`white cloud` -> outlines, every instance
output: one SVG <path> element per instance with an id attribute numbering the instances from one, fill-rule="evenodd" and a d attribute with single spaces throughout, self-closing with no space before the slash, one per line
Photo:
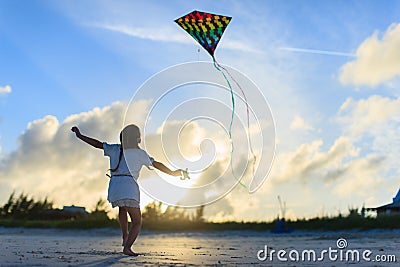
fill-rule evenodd
<path id="1" fill-rule="evenodd" d="M 350 197 L 356 195 L 360 195 L 366 198 L 370 196 L 372 191 L 373 192 L 377 193 L 384 183 L 384 179 L 380 173 L 382 165 L 384 162 L 384 158 L 373 155 L 369 155 L 365 157 L 357 159 L 341 166 L 341 175 L 345 175 L 346 179 L 342 179 L 337 182 L 333 191 L 337 196 L 342 197 Z"/>
<path id="2" fill-rule="evenodd" d="M 1 162 L 0 181 L 4 201 L 14 188 L 39 197 L 49 196 L 57 205 L 76 204 L 91 207 L 101 197 L 106 198 L 108 179 L 104 174 L 108 168 L 108 160 L 102 156 L 101 151 L 90 147 L 74 137 L 70 130 L 73 125 L 78 125 L 84 134 L 110 142 L 116 142 L 122 126 L 126 103 L 117 102 L 107 107 L 94 109 L 88 112 L 72 115 L 60 122 L 52 115 L 31 122 L 19 138 L 18 148 L 10 154 L 5 154 Z M 281 152 L 277 155 L 270 177 L 257 194 L 248 195 L 248 191 L 239 186 L 222 200 L 217 202 L 206 208 L 205 212 L 208 217 L 216 220 L 237 219 L 262 219 L 275 217 L 276 209 L 276 194 L 283 194 L 292 210 L 291 216 L 315 215 L 308 207 L 317 200 L 322 204 L 328 206 L 334 196 L 336 203 L 343 199 L 346 205 L 353 202 L 360 203 L 369 196 L 367 192 L 379 193 L 379 187 L 385 185 L 383 167 L 387 162 L 387 158 L 378 153 L 371 153 L 365 156 L 361 154 L 360 149 L 353 144 L 352 139 L 340 135 L 330 147 L 324 148 L 323 140 L 316 140 L 300 145 L 293 151 Z M 208 132 L 196 123 L 188 125 L 183 133 L 177 137 L 182 122 L 173 121 L 166 124 L 163 130 L 164 138 L 171 141 L 163 147 L 173 156 L 179 153 L 185 156 L 198 156 L 201 142 Z M 210 178 L 216 177 L 227 168 L 226 156 L 223 152 L 212 167 L 192 181 L 194 186 L 203 185 L 210 182 Z M 161 143 L 160 132 L 147 134 L 145 141 L 152 156 L 168 164 Z M 148 107 L 146 102 L 139 102 L 136 110 L 140 110 L 136 118 L 129 118 L 142 127 Z M 355 114 L 359 103 L 349 100 L 342 105 L 341 116 L 345 113 L 349 116 Z M 155 173 L 144 169 L 142 179 Z M 298 206 L 294 205 L 297 198 L 302 198 L 305 202 Z M 351 122 L 350 118 L 342 127 L 350 127 Z M 219 136 L 214 136 L 214 142 L 222 142 Z M 391 107 L 390 101 L 381 104 Z M 260 213 L 260 209 L 268 209 L 265 213 Z M 360 116 L 366 114 L 361 111 Z"/>
<path id="3" fill-rule="evenodd" d="M 149 28 L 141 27 L 132 27 L 125 25 L 100 24 L 93 24 L 92 26 L 112 31 L 120 33 L 134 37 L 142 39 L 146 39 L 154 41 L 173 42 L 184 43 L 189 44 L 193 43 L 190 38 L 183 33 L 176 30 L 171 27 L 147 27 Z"/>
<path id="4" fill-rule="evenodd" d="M 72 115 L 61 122 L 54 116 L 49 115 L 29 123 L 23 133 L 19 136 L 17 149 L 3 156 L 0 162 L 0 183 L 3 190 L 0 202 L 4 201 L 13 190 L 22 191 L 36 197 L 43 197 L 47 196 L 59 206 L 74 204 L 90 207 L 101 197 L 106 198 L 108 179 L 105 175 L 109 167 L 107 158 L 102 157 L 102 151 L 91 147 L 76 138 L 70 130 L 72 126 L 77 125 L 83 134 L 90 136 L 101 141 L 106 141 L 110 143 L 118 142 L 118 135 L 123 126 L 126 107 L 126 103 L 116 102 L 111 105 L 103 108 L 95 108 L 90 111 Z M 163 134 L 157 133 L 146 133 L 144 140 L 149 154 L 159 161 L 164 162 L 167 166 L 171 163 L 178 165 L 182 164 L 182 156 L 190 159 L 200 156 L 197 165 L 210 160 L 204 159 L 212 147 L 203 144 L 204 130 L 195 122 L 188 125 L 180 132 L 183 122 L 172 121 L 164 124 Z M 226 167 L 221 169 L 221 164 L 228 165 L 225 153 L 217 152 L 217 157 L 211 168 L 188 182 L 203 185 L 219 177 Z M 134 122 L 142 128 L 149 108 L 146 101 L 131 103 L 136 111 L 133 117 L 128 118 L 128 122 Z M 156 175 L 154 171 L 148 171 L 144 169 L 140 179 L 151 178 Z M 213 137 L 207 136 L 209 140 L 218 143 L 218 135 Z M 182 183 L 179 179 L 175 179 L 176 183 Z M 175 168 L 183 166 L 171 166 Z"/>
<path id="5" fill-rule="evenodd" d="M 338 171 L 343 163 L 355 157 L 359 154 L 359 149 L 352 144 L 348 138 L 344 137 L 339 137 L 327 151 L 322 150 L 323 140 L 317 140 L 310 143 L 306 143 L 299 146 L 295 152 L 284 152 L 277 155 L 271 175 L 272 182 L 278 184 L 287 182 L 294 179 L 306 182 L 316 178 L 326 181 L 330 180 L 332 173 Z"/>
<path id="6" fill-rule="evenodd" d="M 120 24 L 104 24 L 99 23 L 95 24 L 88 24 L 92 26 L 120 33 L 137 38 L 150 40 L 155 41 L 168 42 L 172 42 L 186 44 L 197 44 L 197 42 L 190 36 L 182 30 L 176 28 L 170 27 L 134 27 L 126 25 Z M 247 42 L 243 42 L 236 40 L 229 39 L 224 37 L 222 41 L 225 48 L 235 50 L 258 53 L 262 53 L 264 52 L 253 47 Z"/>
<path id="7" fill-rule="evenodd" d="M 346 133 L 355 138 L 360 138 L 363 134 L 368 133 L 376 135 L 383 134 L 387 129 L 387 123 L 391 121 L 396 122 L 400 124 L 400 98 L 394 99 L 377 95 L 373 95 L 365 99 L 363 99 L 356 101 L 349 97 L 342 105 L 339 110 L 338 117 L 338 122 L 342 124 Z"/>
<path id="8" fill-rule="evenodd" d="M 0 95 L 3 94 L 8 94 L 12 92 L 12 90 L 10 86 L 8 85 L 4 86 L 0 86 Z"/>
<path id="9" fill-rule="evenodd" d="M 338 210 L 345 211 L 350 204 L 359 207 L 374 195 L 375 201 L 368 201 L 368 207 L 372 207 L 382 202 L 389 201 L 384 199 L 386 192 L 397 191 L 399 170 L 397 163 L 400 154 L 400 140 L 398 133 L 400 126 L 400 99 L 390 98 L 379 96 L 372 96 L 358 101 L 351 98 L 347 99 L 341 106 L 336 117 L 338 130 L 342 132 L 331 145 L 327 146 L 323 140 L 311 140 L 298 146 L 292 150 L 281 150 L 277 153 L 270 176 L 264 186 L 257 193 L 250 197 L 239 187 L 226 197 L 229 202 L 221 203 L 221 210 L 228 204 L 233 207 L 240 206 L 242 202 L 254 201 L 254 206 L 246 205 L 245 211 L 239 211 L 235 208 L 230 214 L 215 214 L 215 219 L 246 218 L 259 218 L 260 209 L 268 210 L 267 215 L 271 217 L 272 207 L 277 194 L 283 194 L 292 208 L 291 216 L 295 217 L 304 216 L 315 216 L 315 211 L 309 209 L 318 202 L 317 208 L 324 210 L 325 214 L 336 214 Z M 291 128 L 300 129 L 306 124 L 301 117 L 292 121 Z M 218 202 L 212 205 L 214 210 L 219 208 Z M 300 197 L 302 199 L 301 204 L 295 205 Z"/>
<path id="10" fill-rule="evenodd" d="M 392 179 L 400 174 L 400 169 L 397 163 L 400 156 L 400 139 L 399 135 L 400 125 L 400 98 L 391 98 L 374 95 L 366 99 L 356 101 L 350 98 L 345 101 L 341 107 L 338 114 L 337 120 L 341 124 L 344 134 L 360 145 L 364 151 L 385 157 L 385 168 L 380 171 L 387 174 L 387 179 Z"/>
<path id="11" fill-rule="evenodd" d="M 56 117 L 50 115 L 38 120 L 29 123 L 26 129 L 19 137 L 17 149 L 9 154 L 4 154 L 0 162 L 0 183 L 11 191 L 1 195 L 4 202 L 12 190 L 23 191 L 38 198 L 48 196 L 58 205 L 81 204 L 94 203 L 101 197 L 105 198 L 108 180 L 105 174 L 108 167 L 107 159 L 102 159 L 101 152 L 86 145 L 81 141 L 75 138 L 70 129 L 77 124 L 83 133 L 103 141 L 116 141 L 123 121 L 126 104 L 117 102 L 106 108 L 96 108 L 91 111 L 69 116 L 63 122 L 59 122 Z"/>
<path id="12" fill-rule="evenodd" d="M 353 144 L 357 144 L 360 148 L 360 155 L 352 160 L 344 163 L 334 172 L 330 174 L 332 180 L 337 180 L 334 184 L 334 192 L 337 196 L 342 197 L 349 196 L 353 194 L 364 195 L 366 199 L 368 196 L 375 195 L 377 200 L 383 198 L 383 193 L 390 191 L 395 191 L 398 186 L 398 178 L 400 174 L 400 169 L 398 166 L 398 159 L 400 156 L 400 139 L 398 133 L 400 129 L 400 98 L 391 98 L 374 95 L 364 99 L 356 100 L 349 98 L 342 104 L 337 115 L 337 120 L 345 136 L 349 138 Z M 337 177 L 347 177 L 338 181 Z"/>
<path id="13" fill-rule="evenodd" d="M 381 41 L 379 38 L 379 32 L 376 31 L 359 46 L 356 53 L 356 59 L 345 64 L 340 71 L 340 81 L 344 84 L 364 85 L 372 87 L 376 86 L 382 83 L 387 82 L 395 78 L 400 76 L 400 24 L 392 24 L 383 35 Z"/>
<path id="14" fill-rule="evenodd" d="M 303 118 L 298 115 L 296 115 L 290 125 L 290 129 L 295 130 L 300 130 L 311 131 L 315 128 L 305 122 Z"/>

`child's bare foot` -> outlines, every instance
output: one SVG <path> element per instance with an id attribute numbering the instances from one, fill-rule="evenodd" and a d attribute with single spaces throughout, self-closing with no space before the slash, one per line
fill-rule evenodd
<path id="1" fill-rule="evenodd" d="M 133 252 L 130 248 L 124 247 L 123 252 L 125 255 L 131 256 L 135 256 L 135 257 L 139 255 L 138 253 Z"/>

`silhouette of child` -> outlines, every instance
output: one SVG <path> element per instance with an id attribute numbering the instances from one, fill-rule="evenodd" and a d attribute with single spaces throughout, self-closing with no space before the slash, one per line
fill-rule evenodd
<path id="1" fill-rule="evenodd" d="M 110 169 L 111 173 L 108 190 L 108 200 L 111 204 L 113 208 L 118 206 L 119 210 L 118 218 L 122 233 L 123 243 L 123 254 L 131 256 L 138 256 L 131 248 L 139 233 L 141 226 L 140 197 L 140 193 L 137 181 L 141 167 L 144 166 L 148 167 L 152 166 L 157 169 L 167 174 L 174 176 L 181 176 L 182 170 L 180 169 L 173 171 L 161 163 L 156 161 L 148 155 L 146 151 L 142 150 L 139 146 L 141 140 L 139 127 L 132 124 L 125 127 L 120 134 L 120 140 L 121 144 L 109 144 L 81 134 L 79 129 L 75 126 L 71 129 L 79 139 L 96 148 L 104 149 L 104 155 L 110 157 Z M 129 156 L 129 164 L 127 165 L 124 156 L 124 150 Z M 128 232 L 128 213 L 130 217 L 132 224 Z"/>

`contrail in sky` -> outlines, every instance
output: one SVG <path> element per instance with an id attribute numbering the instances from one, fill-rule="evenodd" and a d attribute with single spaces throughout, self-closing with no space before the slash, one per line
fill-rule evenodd
<path id="1" fill-rule="evenodd" d="M 356 56 L 355 54 L 340 52 L 323 50 L 307 49 L 291 47 L 281 47 L 278 49 L 294 52 L 307 53 L 318 54 L 336 56 L 353 57 L 357 57 Z"/>

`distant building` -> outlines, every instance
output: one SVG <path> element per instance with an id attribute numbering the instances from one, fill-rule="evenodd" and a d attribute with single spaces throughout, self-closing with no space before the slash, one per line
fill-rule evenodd
<path id="1" fill-rule="evenodd" d="M 400 214 L 400 188 L 398 192 L 396 195 L 393 199 L 393 202 L 385 205 L 374 208 L 369 208 L 366 210 L 371 210 L 376 211 L 378 216 L 385 215 L 396 215 Z"/>
<path id="2" fill-rule="evenodd" d="M 63 206 L 62 213 L 63 213 L 70 216 L 72 218 L 79 218 L 84 217 L 89 214 L 88 213 L 85 208 L 85 207 L 76 206 L 72 205 L 73 206 Z"/>
<path id="3" fill-rule="evenodd" d="M 40 219 L 47 220 L 64 220 L 77 219 L 86 217 L 89 213 L 86 211 L 84 207 L 82 207 L 71 205 L 73 206 L 64 206 L 63 209 L 50 209 L 40 212 Z"/>

